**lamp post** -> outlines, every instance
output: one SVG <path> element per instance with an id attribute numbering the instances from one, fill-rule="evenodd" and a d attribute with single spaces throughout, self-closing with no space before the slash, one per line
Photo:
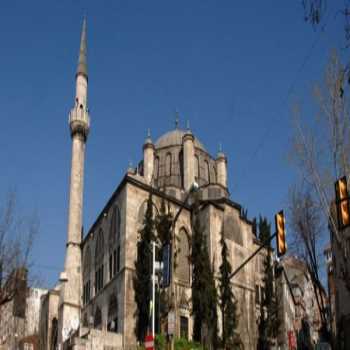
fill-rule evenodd
<path id="1" fill-rule="evenodd" d="M 155 332 L 155 276 L 155 250 L 156 244 L 153 240 L 152 245 L 152 334 L 154 340 Z"/>
<path id="2" fill-rule="evenodd" d="M 175 246 L 175 226 L 178 219 L 181 213 L 183 208 L 187 205 L 188 201 L 193 193 L 198 191 L 201 187 L 195 182 L 194 182 L 188 192 L 183 202 L 177 212 L 172 223 L 171 230 L 171 253 L 170 276 L 170 309 L 174 309 L 173 310 L 172 318 L 174 323 L 173 327 L 174 329 L 173 334 L 171 337 L 170 346 L 171 350 L 174 350 L 175 339 L 176 329 L 176 301 L 175 278 L 175 270 L 174 266 L 175 260 L 174 262 L 175 252 L 174 248 Z M 168 323 L 169 321 L 169 314 L 168 316 Z M 168 326 L 169 329 L 169 323 Z M 169 313 L 170 315 L 170 310 Z"/>

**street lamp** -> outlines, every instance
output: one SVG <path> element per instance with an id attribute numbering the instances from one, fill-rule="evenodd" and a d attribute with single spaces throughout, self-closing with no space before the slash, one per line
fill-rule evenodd
<path id="1" fill-rule="evenodd" d="M 172 314 L 169 310 L 168 319 L 168 330 L 169 328 L 169 324 L 170 320 L 173 323 L 171 328 L 173 328 L 173 334 L 171 338 L 171 350 L 174 350 L 174 345 L 176 330 L 176 299 L 175 282 L 175 278 L 174 259 L 175 253 L 174 249 L 175 245 L 175 227 L 177 220 L 181 214 L 182 210 L 187 204 L 192 194 L 199 191 L 200 187 L 197 182 L 194 182 L 188 192 L 183 202 L 177 212 L 172 223 L 171 230 L 171 253 L 170 276 L 170 309 L 173 308 Z"/>

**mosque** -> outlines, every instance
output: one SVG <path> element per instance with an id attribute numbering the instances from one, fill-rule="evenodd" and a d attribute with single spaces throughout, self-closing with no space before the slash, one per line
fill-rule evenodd
<path id="1" fill-rule="evenodd" d="M 134 349 L 136 344 L 135 329 L 136 323 L 133 278 L 137 253 L 138 233 L 142 225 L 147 200 L 152 190 L 154 206 L 159 209 L 161 201 L 165 200 L 173 214 L 182 209 L 175 226 L 176 243 L 180 246 L 177 268 L 175 274 L 176 310 L 175 335 L 192 338 L 191 301 L 191 268 L 189 260 L 191 232 L 191 205 L 184 201 L 194 181 L 199 185 L 199 196 L 202 204 L 200 218 L 207 239 L 210 259 L 217 277 L 221 260 L 220 238 L 222 230 L 229 248 L 231 264 L 235 268 L 260 245 L 253 231 L 253 225 L 243 214 L 242 207 L 231 199 L 228 187 L 227 157 L 221 150 L 216 157 L 208 153 L 204 145 L 190 129 L 182 130 L 178 126 L 162 135 L 154 143 L 149 135 L 140 147 L 143 157 L 136 168 L 129 168 L 85 236 L 82 232 L 84 169 L 84 157 L 90 129 L 90 119 L 88 105 L 88 82 L 86 21 L 84 20 L 81 38 L 78 65 L 76 75 L 76 94 L 73 107 L 68 115 L 72 146 L 68 228 L 64 268 L 57 283 L 42 300 L 40 323 L 41 349 Z M 232 286 L 238 307 L 239 322 L 238 331 L 246 349 L 255 349 L 257 340 L 258 299 L 262 286 L 263 254 L 248 264 L 233 279 Z"/>

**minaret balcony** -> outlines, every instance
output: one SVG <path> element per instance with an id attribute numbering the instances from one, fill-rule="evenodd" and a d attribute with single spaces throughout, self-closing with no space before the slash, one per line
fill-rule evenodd
<path id="1" fill-rule="evenodd" d="M 86 139 L 88 135 L 90 127 L 90 119 L 89 115 L 88 110 L 81 105 L 80 106 L 76 106 L 70 111 L 69 118 L 69 123 L 72 137 L 76 134 L 80 134 Z"/>

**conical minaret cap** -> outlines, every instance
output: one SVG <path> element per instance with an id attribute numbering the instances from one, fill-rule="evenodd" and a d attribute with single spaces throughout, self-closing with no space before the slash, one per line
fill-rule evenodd
<path id="1" fill-rule="evenodd" d="M 77 76 L 80 74 L 88 78 L 87 61 L 87 46 L 86 25 L 86 18 L 84 18 L 81 36 L 80 48 L 79 55 L 77 71 Z"/>

